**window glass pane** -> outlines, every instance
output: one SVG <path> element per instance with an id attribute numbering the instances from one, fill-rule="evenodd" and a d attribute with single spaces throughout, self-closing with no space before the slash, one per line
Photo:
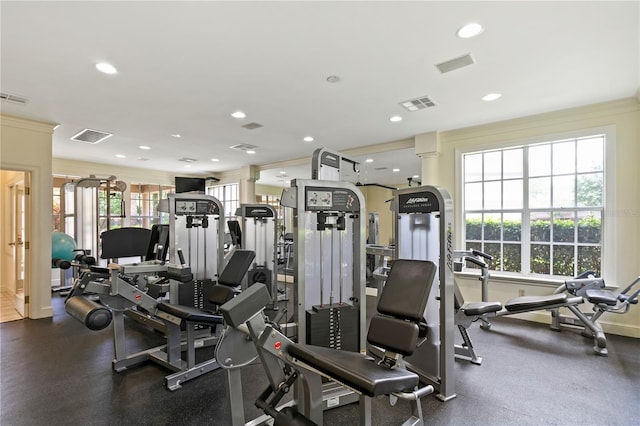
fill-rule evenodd
<path id="1" fill-rule="evenodd" d="M 530 219 L 530 237 L 531 241 L 550 241 L 550 218 L 551 216 L 549 212 L 537 212 L 531 214 Z"/>
<path id="2" fill-rule="evenodd" d="M 529 179 L 529 208 L 547 208 L 551 206 L 551 180 L 548 176 L 543 178 L 537 178 Z"/>
<path id="3" fill-rule="evenodd" d="M 598 276 L 601 276 L 601 246 L 577 246 L 578 256 L 578 260 L 577 264 L 578 274 L 589 270 L 595 271 Z"/>
<path id="4" fill-rule="evenodd" d="M 521 147 L 517 149 L 505 150 L 503 153 L 503 179 L 519 178 L 523 177 L 523 151 Z"/>
<path id="5" fill-rule="evenodd" d="M 521 244 L 507 244 L 505 243 L 503 247 L 503 270 L 510 272 L 521 272 Z"/>
<path id="6" fill-rule="evenodd" d="M 484 240 L 501 241 L 501 214 L 485 214 L 484 217 L 483 229 L 484 233 Z"/>
<path id="7" fill-rule="evenodd" d="M 603 171 L 604 145 L 604 137 L 600 136 L 600 137 L 578 140 L 577 147 L 577 171 L 582 172 Z"/>
<path id="8" fill-rule="evenodd" d="M 520 213 L 505 213 L 503 216 L 503 241 L 521 241 L 521 226 L 522 226 Z"/>
<path id="9" fill-rule="evenodd" d="M 502 175 L 501 160 L 502 156 L 500 151 L 495 152 L 489 152 L 484 154 L 484 180 L 489 180 L 500 179 Z"/>
<path id="10" fill-rule="evenodd" d="M 466 226 L 465 231 L 467 240 L 482 240 L 482 214 L 466 214 L 465 218 Z"/>
<path id="11" fill-rule="evenodd" d="M 531 256 L 530 260 L 531 272 L 538 274 L 550 274 L 550 245 L 535 244 L 531 244 L 530 248 Z"/>
<path id="12" fill-rule="evenodd" d="M 574 212 L 568 213 L 554 213 L 553 218 L 553 242 L 573 242 L 575 233 L 575 225 Z"/>
<path id="13" fill-rule="evenodd" d="M 509 180 L 503 181 L 503 209 L 521 209 L 523 206 L 523 180 L 519 179 L 515 180 Z"/>
<path id="14" fill-rule="evenodd" d="M 569 277 L 575 276 L 574 269 L 575 260 L 574 253 L 574 245 L 553 245 L 553 275 L 557 275 Z"/>
<path id="15" fill-rule="evenodd" d="M 591 174 L 586 174 L 578 175 L 577 180 L 577 186 L 578 196 L 577 205 L 580 207 L 603 206 L 603 173 L 593 173 Z"/>
<path id="16" fill-rule="evenodd" d="M 550 145 L 529 146 L 528 152 L 529 158 L 528 160 L 529 176 L 543 176 L 550 175 L 551 168 L 550 157 Z"/>
<path id="17" fill-rule="evenodd" d="M 575 178 L 573 174 L 568 176 L 559 176 L 553 177 L 553 207 L 575 207 Z"/>
<path id="18" fill-rule="evenodd" d="M 591 211 L 587 212 L 578 212 L 578 243 L 586 243 L 601 244 L 601 232 L 602 228 L 601 215 L 600 211 Z"/>
<path id="19" fill-rule="evenodd" d="M 487 254 L 493 256 L 493 260 L 487 260 L 487 264 L 489 265 L 489 269 L 496 270 L 501 270 L 502 258 L 500 250 L 500 243 L 485 243 L 483 251 Z"/>
<path id="20" fill-rule="evenodd" d="M 482 179 L 482 154 L 471 154 L 464 156 L 465 182 L 478 181 Z"/>
<path id="21" fill-rule="evenodd" d="M 468 210 L 478 210 L 482 209 L 482 183 L 470 183 L 465 185 L 465 208 Z"/>
<path id="22" fill-rule="evenodd" d="M 491 210 L 496 210 L 501 208 L 501 181 L 494 181 L 492 182 L 484 182 L 484 209 Z"/>
<path id="23" fill-rule="evenodd" d="M 562 174 L 575 173 L 575 144 L 573 140 L 569 142 L 566 142 L 553 144 L 553 175 Z"/>

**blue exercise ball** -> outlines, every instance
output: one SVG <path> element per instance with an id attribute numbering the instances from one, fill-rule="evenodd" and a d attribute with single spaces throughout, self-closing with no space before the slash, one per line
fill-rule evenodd
<path id="1" fill-rule="evenodd" d="M 76 247 L 75 239 L 67 234 L 60 232 L 54 231 L 52 234 L 52 259 L 57 259 L 70 261 L 74 259 Z"/>

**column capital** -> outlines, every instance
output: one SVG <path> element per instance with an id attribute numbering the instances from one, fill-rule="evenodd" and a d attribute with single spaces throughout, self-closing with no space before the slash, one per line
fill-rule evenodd
<path id="1" fill-rule="evenodd" d="M 417 135 L 414 137 L 415 143 L 415 153 L 421 158 L 435 158 L 439 157 L 441 152 L 440 141 L 440 135 L 438 131 L 429 132 Z"/>

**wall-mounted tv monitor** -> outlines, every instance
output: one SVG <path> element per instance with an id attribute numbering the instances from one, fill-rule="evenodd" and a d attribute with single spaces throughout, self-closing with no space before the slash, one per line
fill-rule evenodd
<path id="1" fill-rule="evenodd" d="M 195 192 L 203 194 L 205 193 L 205 179 L 203 178 L 179 177 L 175 177 L 175 193 Z"/>

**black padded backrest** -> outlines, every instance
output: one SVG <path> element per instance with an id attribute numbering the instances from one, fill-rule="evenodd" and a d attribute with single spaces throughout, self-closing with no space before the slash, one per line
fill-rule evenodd
<path id="1" fill-rule="evenodd" d="M 146 256 L 151 230 L 145 228 L 129 227 L 125 227 L 104 231 L 101 235 L 101 253 L 100 257 L 103 259 L 112 259 L 137 256 Z"/>
<path id="2" fill-rule="evenodd" d="M 438 267 L 431 261 L 398 259 L 393 262 L 376 308 L 382 314 L 392 316 L 397 318 L 418 321 L 422 320 L 431 288 Z"/>
<path id="3" fill-rule="evenodd" d="M 151 229 L 150 236 L 147 246 L 147 251 L 145 256 L 145 260 L 159 260 L 164 261 L 166 260 L 169 246 L 169 224 L 154 224 Z M 162 252 L 158 254 L 156 248 L 162 245 Z"/>
<path id="4" fill-rule="evenodd" d="M 240 226 L 239 221 L 235 220 L 228 220 L 227 223 L 227 227 L 228 227 L 232 242 L 232 244 L 237 246 L 241 246 L 242 236 L 242 232 Z"/>
<path id="5" fill-rule="evenodd" d="M 235 250 L 224 269 L 218 278 L 218 283 L 226 286 L 235 287 L 241 284 L 242 280 L 247 273 L 255 257 L 255 252 L 250 250 Z"/>

